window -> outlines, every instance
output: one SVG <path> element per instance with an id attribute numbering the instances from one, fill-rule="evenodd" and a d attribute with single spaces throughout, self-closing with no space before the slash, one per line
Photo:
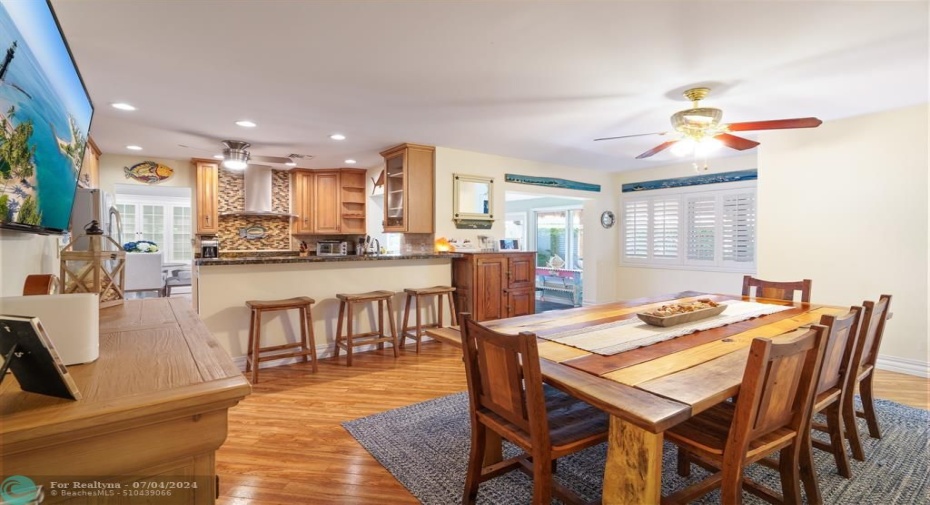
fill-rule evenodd
<path id="1" fill-rule="evenodd" d="M 622 194 L 621 265 L 702 269 L 747 272 L 755 272 L 756 238 L 756 187 L 754 181 L 715 185 L 713 190 L 705 186 L 656 190 L 639 193 L 626 193 Z"/>
<path id="2" fill-rule="evenodd" d="M 582 223 L 583 209 L 571 209 L 569 210 L 544 210 L 535 211 L 536 229 L 537 266 L 543 267 L 548 266 L 550 259 L 557 254 L 564 262 L 562 268 L 580 270 L 583 259 L 583 242 L 584 232 Z"/>
<path id="3" fill-rule="evenodd" d="M 190 198 L 156 197 L 148 195 L 139 195 L 117 194 L 116 206 L 121 215 L 123 243 L 141 240 L 152 241 L 158 245 L 165 263 L 189 263 L 193 256 L 191 243 L 192 237 L 192 219 Z"/>
<path id="4" fill-rule="evenodd" d="M 527 245 L 526 238 L 527 220 L 527 216 L 525 212 L 507 212 L 505 218 L 505 226 L 504 239 L 518 239 L 521 248 L 525 249 Z"/>

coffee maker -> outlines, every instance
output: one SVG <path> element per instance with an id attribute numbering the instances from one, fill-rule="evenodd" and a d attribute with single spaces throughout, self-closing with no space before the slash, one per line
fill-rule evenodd
<path id="1" fill-rule="evenodd" d="M 201 258 L 207 259 L 212 258 L 218 258 L 218 252 L 219 248 L 218 244 L 218 240 L 214 239 L 202 239 L 201 242 Z"/>

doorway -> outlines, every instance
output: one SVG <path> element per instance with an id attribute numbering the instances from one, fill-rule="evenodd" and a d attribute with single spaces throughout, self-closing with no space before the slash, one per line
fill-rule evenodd
<path id="1" fill-rule="evenodd" d="M 521 249 L 537 252 L 536 269 L 536 313 L 566 309 L 581 306 L 583 302 L 584 209 L 584 199 L 512 192 L 507 191 L 506 196 L 505 229 L 506 239 L 520 239 Z"/>

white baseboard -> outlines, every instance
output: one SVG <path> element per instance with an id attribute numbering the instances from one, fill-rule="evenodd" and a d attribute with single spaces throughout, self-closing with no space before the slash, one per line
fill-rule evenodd
<path id="1" fill-rule="evenodd" d="M 924 361 L 888 356 L 879 356 L 876 361 L 876 368 L 883 370 L 906 374 L 926 378 L 930 378 L 930 363 Z"/>

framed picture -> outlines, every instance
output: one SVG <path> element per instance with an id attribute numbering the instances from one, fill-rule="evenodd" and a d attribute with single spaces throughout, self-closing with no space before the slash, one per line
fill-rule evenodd
<path id="1" fill-rule="evenodd" d="M 520 250 L 519 239 L 501 239 L 499 242 L 500 245 L 499 250 Z"/>

